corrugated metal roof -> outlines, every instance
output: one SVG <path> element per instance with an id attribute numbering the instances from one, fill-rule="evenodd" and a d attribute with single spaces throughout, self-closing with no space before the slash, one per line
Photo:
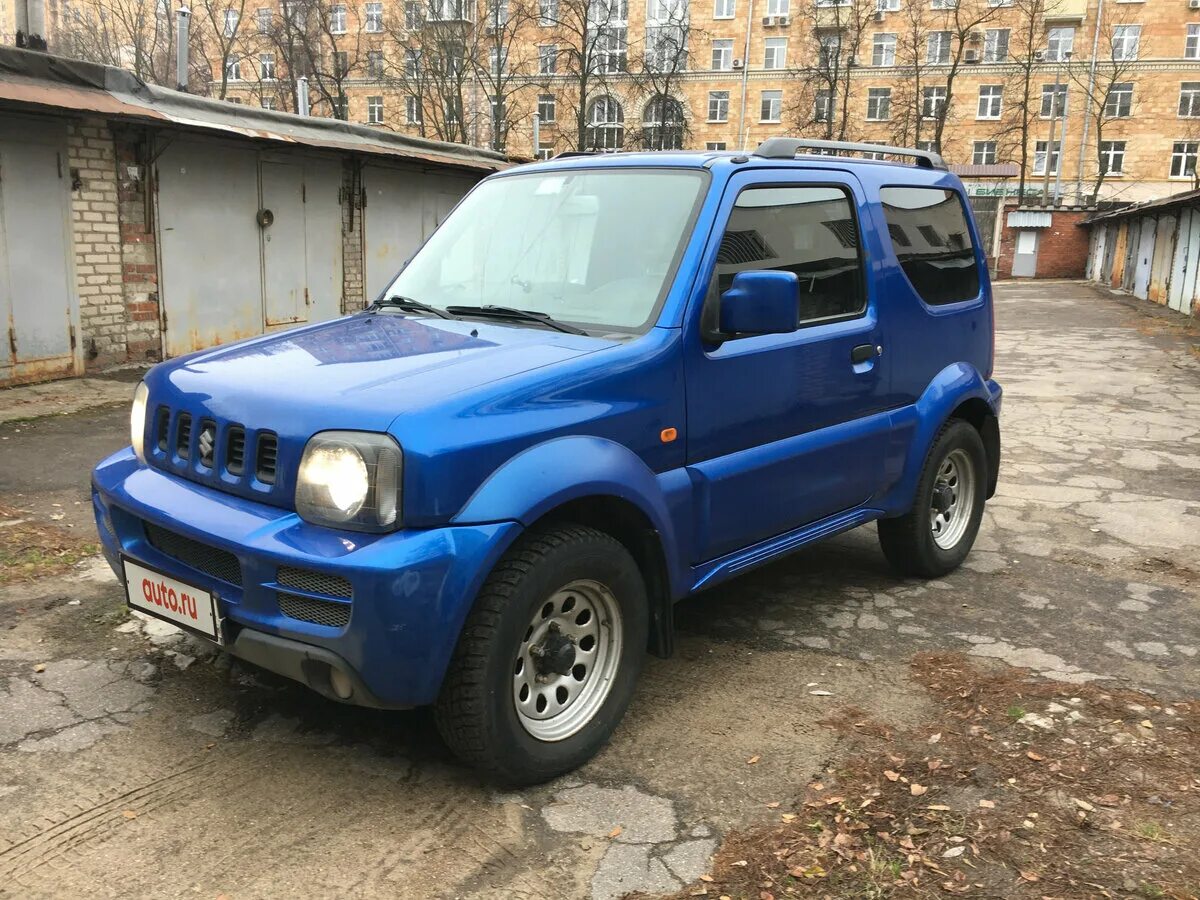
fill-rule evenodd
<path id="1" fill-rule="evenodd" d="M 1163 198 L 1130 205 L 1114 210 L 1098 213 L 1090 217 L 1082 224 L 1089 225 L 1099 221 L 1138 216 L 1149 213 L 1151 214 L 1165 209 L 1193 204 L 1200 205 L 1200 190 L 1190 190 Z"/>
<path id="2" fill-rule="evenodd" d="M 1008 178 L 1019 176 L 1020 168 L 1014 163 L 1000 163 L 998 164 L 950 164 L 949 170 L 960 177 Z"/>
<path id="3" fill-rule="evenodd" d="M 1052 225 L 1052 215 L 1050 211 L 1027 210 L 1015 210 L 1008 214 L 1007 225 L 1011 228 L 1046 228 Z"/>
<path id="4" fill-rule="evenodd" d="M 144 120 L 191 129 L 220 132 L 263 140 L 400 158 L 492 172 L 510 165 L 501 153 L 465 145 L 434 141 L 328 118 L 308 117 L 215 100 L 147 84 L 125 70 L 14 48 L 0 47 L 0 101 L 51 109 L 94 113 L 114 117 Z"/>

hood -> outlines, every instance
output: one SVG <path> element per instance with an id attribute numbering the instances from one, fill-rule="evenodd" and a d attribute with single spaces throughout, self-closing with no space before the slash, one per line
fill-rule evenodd
<path id="1" fill-rule="evenodd" d="M 235 421 L 284 435 L 306 437 L 319 430 L 342 428 L 383 431 L 402 413 L 506 377 L 561 362 L 614 345 L 613 341 L 528 327 L 462 320 L 446 320 L 381 313 L 357 315 L 202 352 L 157 366 L 148 379 L 151 403 L 199 407 L 217 420 Z"/>

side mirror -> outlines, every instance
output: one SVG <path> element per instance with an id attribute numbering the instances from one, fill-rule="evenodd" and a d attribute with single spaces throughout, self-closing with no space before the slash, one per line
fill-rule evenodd
<path id="1" fill-rule="evenodd" d="M 720 302 L 719 328 L 724 335 L 747 334 L 791 333 L 799 328 L 799 281 L 795 273 L 781 270 L 765 271 L 746 271 L 735 274 L 731 288 L 721 295 Z"/>

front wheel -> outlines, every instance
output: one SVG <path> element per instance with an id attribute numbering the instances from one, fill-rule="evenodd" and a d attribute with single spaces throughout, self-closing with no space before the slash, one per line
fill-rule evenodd
<path id="1" fill-rule="evenodd" d="M 903 516 L 878 521 L 879 542 L 890 564 L 904 574 L 925 577 L 939 577 L 958 567 L 970 552 L 980 527 L 986 496 L 986 455 L 979 433 L 969 422 L 955 419 L 944 426 L 930 448 L 918 484 L 913 508 Z"/>
<path id="2" fill-rule="evenodd" d="M 513 784 L 535 784 L 576 768 L 592 757 L 605 743 L 621 719 L 633 693 L 647 643 L 648 615 L 646 589 L 637 564 L 623 545 L 605 533 L 584 526 L 564 525 L 524 535 L 491 573 L 465 625 L 435 708 L 435 718 L 445 742 L 458 757 Z"/>

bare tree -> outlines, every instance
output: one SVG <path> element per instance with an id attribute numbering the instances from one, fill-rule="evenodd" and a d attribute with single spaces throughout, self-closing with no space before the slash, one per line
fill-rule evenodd
<path id="1" fill-rule="evenodd" d="M 949 38 L 948 59 L 944 68 L 939 68 L 939 86 L 945 87 L 942 100 L 933 104 L 933 129 L 932 138 L 935 151 L 941 153 L 946 125 L 952 114 L 955 85 L 970 53 L 977 61 L 982 50 L 985 26 L 996 18 L 1002 8 L 989 0 L 942 0 L 943 5 L 949 4 L 948 8 L 943 10 L 940 20 L 935 22 L 941 42 Z"/>
<path id="2" fill-rule="evenodd" d="M 801 131 L 816 134 L 827 140 L 845 140 L 855 136 L 857 117 L 850 114 L 850 104 L 853 93 L 853 71 L 862 64 L 864 54 L 868 51 L 867 36 L 875 18 L 876 0 L 808 0 L 798 9 L 798 18 L 807 25 L 806 45 L 800 48 L 796 58 L 804 61 L 789 70 L 800 87 L 790 108 L 789 117 Z"/>
<path id="3" fill-rule="evenodd" d="M 643 44 L 633 52 L 630 81 L 638 94 L 646 98 L 639 127 L 626 135 L 629 141 L 651 150 L 681 149 L 687 144 L 691 131 L 683 105 L 678 98 L 684 76 L 689 67 L 689 48 L 706 36 L 693 27 L 687 0 L 656 0 L 650 5 Z"/>
<path id="4" fill-rule="evenodd" d="M 936 65 L 937 55 L 930 46 L 930 28 L 929 13 L 924 3 L 905 3 L 900 14 L 902 25 L 897 38 L 896 61 L 901 68 L 901 76 L 893 92 L 891 121 L 893 143 L 904 146 L 915 146 L 923 142 L 922 133 L 928 126 L 928 119 L 926 115 L 924 89 L 932 77 L 929 70 Z"/>
<path id="5" fill-rule="evenodd" d="M 573 134 L 563 130 L 559 135 L 568 145 L 577 149 L 617 149 L 612 144 L 624 141 L 624 114 L 618 98 L 608 96 L 613 76 L 628 72 L 628 0 L 539 0 L 538 23 L 549 28 L 554 50 L 555 71 L 567 75 L 567 90 L 560 93 L 558 98 L 571 112 L 575 127 Z"/>
<path id="6" fill-rule="evenodd" d="M 384 21 L 384 29 L 401 53 L 387 69 L 386 80 L 404 94 L 414 113 L 409 124 L 416 127 L 421 135 L 452 142 L 467 143 L 474 128 L 474 108 L 470 101 L 479 50 L 477 35 L 466 0 L 417 0 L 406 4 L 404 22 Z"/>
<path id="7" fill-rule="evenodd" d="M 54 32 L 51 50 L 59 54 L 102 64 L 127 68 L 144 81 L 166 85 L 175 83 L 175 28 L 174 13 L 168 0 L 96 0 L 88 4 L 72 5 L 63 15 Z"/>
<path id="8" fill-rule="evenodd" d="M 535 0 L 491 0 L 487 8 L 481 11 L 481 35 L 476 28 L 477 38 L 472 56 L 475 76 L 489 101 L 489 143 L 493 150 L 506 149 L 510 130 L 528 114 L 521 102 L 528 79 L 537 70 L 536 50 L 532 50 L 528 36 L 536 22 L 537 10 Z"/>
<path id="9" fill-rule="evenodd" d="M 246 10 L 246 0 L 199 0 L 192 6 L 193 26 L 201 29 L 200 38 L 208 63 L 215 63 L 214 88 L 211 93 L 218 99 L 225 99 L 227 95 L 231 63 L 240 64 L 243 54 L 239 52 L 241 40 L 243 21 Z M 211 51 L 208 44 L 211 39 Z"/>

